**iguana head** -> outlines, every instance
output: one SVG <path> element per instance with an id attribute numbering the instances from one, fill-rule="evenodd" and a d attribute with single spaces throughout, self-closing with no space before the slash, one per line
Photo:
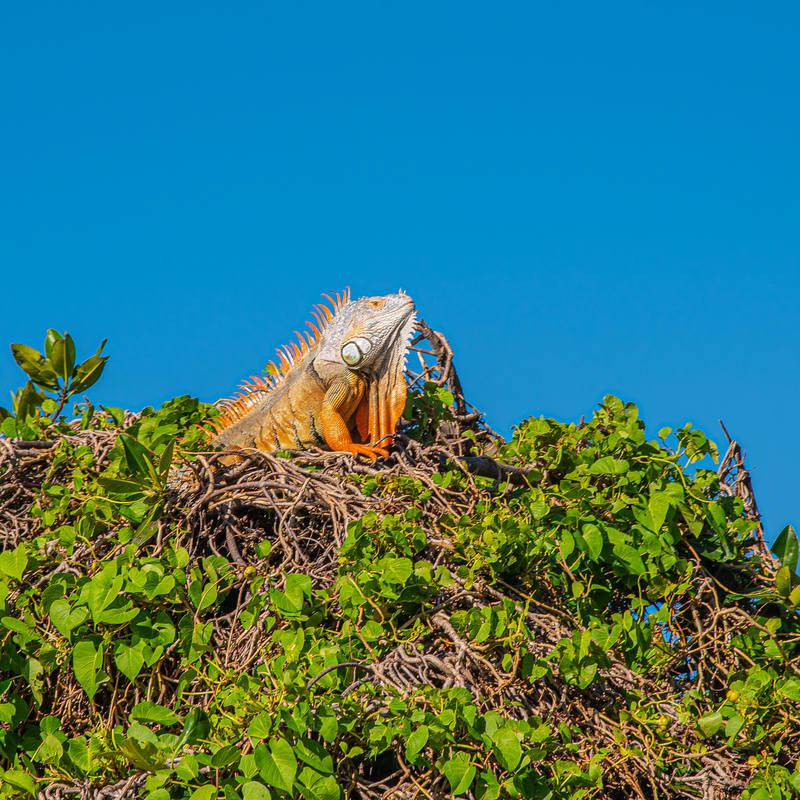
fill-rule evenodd
<path id="1" fill-rule="evenodd" d="M 323 332 L 320 340 L 317 357 L 327 362 L 339 363 L 349 369 L 371 375 L 377 375 L 389 370 L 396 371 L 398 361 L 402 369 L 409 340 L 416 318 L 413 300 L 407 294 L 400 293 L 376 297 L 364 297 L 341 305 Z"/>
<path id="2" fill-rule="evenodd" d="M 319 374 L 347 370 L 363 374 L 367 380 L 367 390 L 360 406 L 367 411 L 368 431 L 359 428 L 362 437 L 374 447 L 386 447 L 394 433 L 405 404 L 407 392 L 404 370 L 407 350 L 416 319 L 413 301 L 403 292 L 377 297 L 367 297 L 337 305 L 336 313 L 323 332 L 314 363 Z"/>

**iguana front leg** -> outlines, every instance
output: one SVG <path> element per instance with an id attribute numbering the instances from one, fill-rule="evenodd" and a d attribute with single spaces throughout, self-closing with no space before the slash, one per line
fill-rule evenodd
<path id="1" fill-rule="evenodd" d="M 347 423 L 359 405 L 365 390 L 365 380 L 353 372 L 349 372 L 346 376 L 334 382 L 325 394 L 319 413 L 319 419 L 326 444 L 333 450 L 365 455 L 373 461 L 379 456 L 388 457 L 388 450 L 384 447 L 375 447 L 353 442 Z"/>

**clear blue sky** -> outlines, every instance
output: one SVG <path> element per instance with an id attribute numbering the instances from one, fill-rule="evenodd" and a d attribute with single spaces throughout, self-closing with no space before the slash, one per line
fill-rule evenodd
<path id="1" fill-rule="evenodd" d="M 91 395 L 99 402 L 137 409 L 186 392 L 212 402 L 260 367 L 306 318 L 319 293 L 351 286 L 355 295 L 409 291 L 427 322 L 449 335 L 468 396 L 501 432 L 530 414 L 577 421 L 609 391 L 638 404 L 651 432 L 690 421 L 720 442 L 719 417 L 744 444 L 769 533 L 798 518 L 798 310 L 800 306 L 800 6 L 796 3 L 269 3 L 5 4 L 0 27 L 0 259 L 4 284 L 0 340 L 40 346 L 47 326 L 72 332 L 84 357 L 106 336 L 111 361 Z M 22 376 L 8 352 L 0 358 L 0 389 L 16 388 Z"/>

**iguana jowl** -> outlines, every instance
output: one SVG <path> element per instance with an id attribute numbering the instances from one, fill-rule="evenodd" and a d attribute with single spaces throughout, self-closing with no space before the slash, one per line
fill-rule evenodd
<path id="1" fill-rule="evenodd" d="M 350 300 L 349 290 L 333 299 L 334 312 L 322 305 L 315 306 L 318 325 L 308 322 L 310 333 L 298 334 L 299 342 L 278 350 L 280 368 L 270 363 L 266 377 L 255 376 L 241 386 L 242 391 L 232 399 L 218 402 L 221 416 L 208 421 L 216 430 L 212 443 L 225 448 L 255 448 L 269 452 L 284 449 L 305 449 L 312 447 L 363 454 L 373 460 L 386 455 L 406 400 L 405 359 L 416 318 L 413 301 L 403 293 Z"/>

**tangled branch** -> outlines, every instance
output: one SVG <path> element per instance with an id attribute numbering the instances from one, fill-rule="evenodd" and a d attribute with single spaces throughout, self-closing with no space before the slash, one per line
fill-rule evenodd
<path id="1" fill-rule="evenodd" d="M 681 546 L 693 574 L 654 646 L 670 653 L 667 667 L 656 672 L 631 668 L 616 648 L 608 650 L 604 669 L 583 689 L 554 669 L 534 681 L 521 675 L 522 660 L 555 658 L 561 645 L 586 630 L 580 616 L 564 609 L 564 587 L 543 573 L 534 591 L 508 583 L 458 577 L 452 536 L 442 521 L 478 515 L 478 504 L 487 498 L 507 511 L 513 507 L 515 487 L 526 491 L 534 482 L 536 464 L 501 464 L 495 458 L 501 439 L 465 399 L 447 339 L 420 321 L 408 375 L 409 387 L 422 392 L 428 383 L 451 391 L 453 408 L 423 442 L 411 436 L 422 424 L 421 417 L 404 420 L 390 459 L 378 466 L 363 463 L 349 454 L 289 451 L 288 456 L 249 451 L 229 466 L 214 452 L 187 453 L 182 477 L 166 495 L 156 535 L 142 547 L 154 558 L 169 541 L 186 550 L 192 565 L 210 554 L 227 558 L 238 575 L 231 601 L 206 620 L 213 622 L 212 648 L 223 668 L 246 674 L 269 657 L 274 647 L 263 609 L 257 623 L 242 624 L 243 614 L 253 598 L 248 569 L 264 577 L 261 592 L 284 587 L 287 574 L 308 574 L 316 591 L 333 587 L 349 525 L 369 513 L 402 515 L 408 505 L 401 492 L 364 492 L 364 481 L 373 478 L 385 487 L 395 479 L 417 480 L 429 494 L 419 522 L 427 537 L 423 556 L 434 565 L 449 567 L 454 581 L 400 627 L 395 644 L 369 662 L 342 662 L 309 676 L 307 688 L 313 699 L 321 689 L 320 679 L 332 671 L 352 675 L 337 702 L 363 694 L 365 716 L 395 696 L 407 697 L 421 687 L 467 689 L 480 714 L 494 711 L 511 720 L 544 719 L 555 729 L 562 723 L 572 731 L 569 756 L 589 762 L 599 750 L 605 753 L 604 791 L 608 797 L 738 798 L 754 770 L 740 754 L 723 747 L 689 747 L 698 738 L 695 725 L 678 714 L 676 697 L 725 693 L 730 676 L 748 667 L 748 657 L 731 643 L 759 624 L 752 606 L 725 602 L 727 588 L 707 560 L 689 546 Z M 3 550 L 53 533 L 40 515 L 31 514 L 45 485 L 67 479 L 55 456 L 60 445 L 89 448 L 98 470 L 106 464 L 119 430 L 76 429 L 58 441 L 0 441 L 0 526 Z M 169 707 L 177 704 L 182 665 L 174 651 L 166 653 L 147 683 L 115 680 L 90 701 L 69 670 L 47 689 L 47 712 L 65 720 L 75 735 L 90 728 L 97 713 L 103 714 L 107 729 L 126 723 L 131 708 L 145 698 Z M 400 749 L 385 762 L 340 759 L 338 777 L 354 798 L 448 797 L 449 787 L 441 776 L 424 776 L 405 762 Z M 458 631 L 453 614 L 509 604 L 521 618 L 519 633 L 505 650 L 476 642 Z M 718 473 L 721 493 L 740 498 L 759 535 L 759 553 L 768 558 L 757 506 L 741 448 L 731 437 Z M 54 782 L 42 792 L 47 800 L 71 797 L 117 800 L 141 795 L 145 774 L 140 772 L 110 784 Z M 114 527 L 89 542 L 78 541 L 71 556 L 37 579 L 43 583 L 59 571 L 85 574 L 116 551 Z M 665 753 L 638 719 L 618 713 L 633 692 L 663 718 L 660 728 L 686 747 Z M 800 725 L 790 709 L 783 738 L 783 757 L 789 763 L 800 757 Z M 438 479 L 444 468 L 460 470 L 467 485 L 447 485 Z M 556 486 L 559 475 L 546 473 L 536 480 Z M 202 691 L 199 679 L 181 691 Z M 260 544 L 270 542 L 269 555 L 261 555 Z M 136 420 L 129 414 L 121 428 Z"/>

